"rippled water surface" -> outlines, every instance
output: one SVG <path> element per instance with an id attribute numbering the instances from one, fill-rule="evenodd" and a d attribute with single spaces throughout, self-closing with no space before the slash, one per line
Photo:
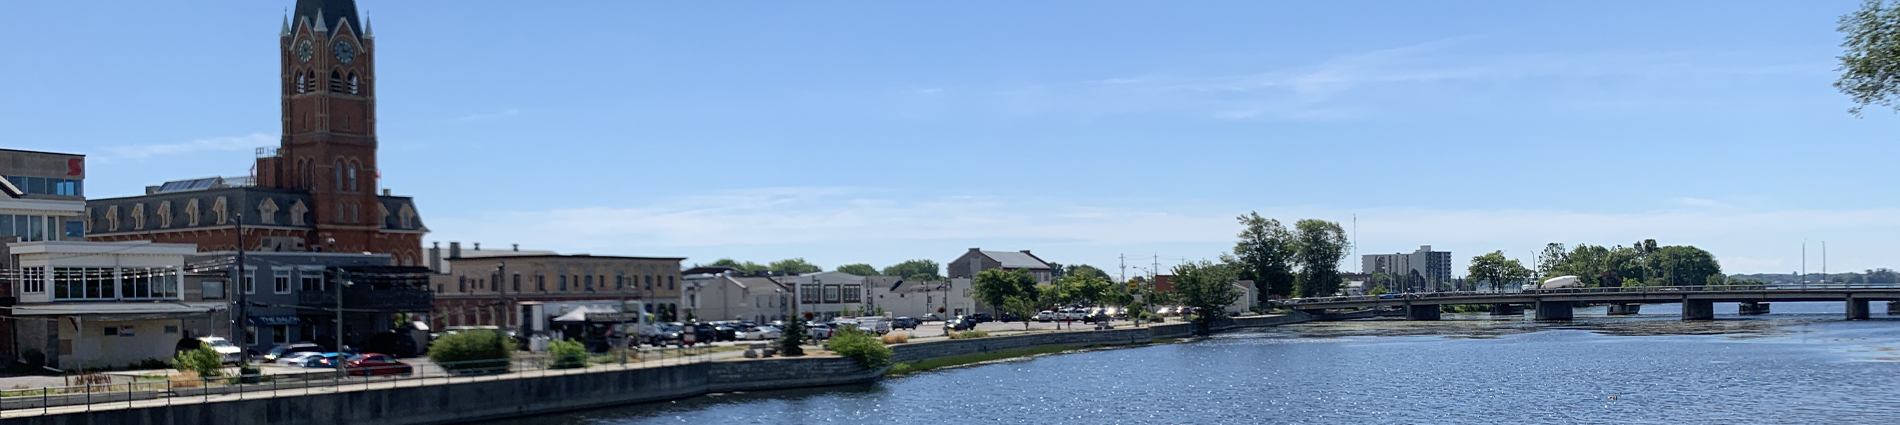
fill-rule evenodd
<path id="1" fill-rule="evenodd" d="M 1645 306 L 1645 316 L 1609 318 L 1580 310 L 1578 320 L 1563 325 L 1476 315 L 1448 315 L 1440 322 L 1371 321 L 1309 324 L 1225 334 L 1189 343 L 1072 353 L 928 372 L 857 387 L 717 395 L 677 401 L 500 422 L 523 424 L 1036 423 L 1895 423 L 1900 418 L 1900 319 L 1877 314 L 1872 321 L 1841 322 L 1840 304 L 1776 304 L 1777 314 L 1750 317 L 1720 316 L 1713 322 L 1687 323 L 1674 320 L 1674 306 Z"/>

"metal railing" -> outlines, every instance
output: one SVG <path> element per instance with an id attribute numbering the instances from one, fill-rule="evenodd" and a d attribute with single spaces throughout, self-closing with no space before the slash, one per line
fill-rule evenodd
<path id="1" fill-rule="evenodd" d="M 694 347 L 665 347 L 561 357 L 538 355 L 528 355 L 504 359 L 436 363 L 423 361 L 400 365 L 333 368 L 316 367 L 268 366 L 257 373 L 200 378 L 194 374 L 140 376 L 95 374 L 78 375 L 82 381 L 107 380 L 103 383 L 0 390 L 0 418 L 53 414 L 116 407 L 154 406 L 339 392 L 348 390 L 436 385 L 691 364 L 712 361 L 714 353 L 733 349 L 702 345 Z M 128 378 L 126 382 L 108 382 Z"/>
<path id="2" fill-rule="evenodd" d="M 1833 290 L 1880 289 L 1900 289 L 1900 283 L 1864 283 L 1846 284 L 1835 283 L 1831 284 L 1761 284 L 1674 286 L 1636 286 L 1538 289 L 1522 289 L 1514 292 L 1496 291 L 1454 291 L 1303 298 L 1281 300 L 1277 303 L 1282 306 L 1294 306 L 1308 304 L 1321 304 L 1374 301 L 1396 301 L 1461 297 L 1507 297 L 1529 295 L 1612 293 L 1670 293 L 1695 292 L 1775 291 L 1797 292 Z"/>

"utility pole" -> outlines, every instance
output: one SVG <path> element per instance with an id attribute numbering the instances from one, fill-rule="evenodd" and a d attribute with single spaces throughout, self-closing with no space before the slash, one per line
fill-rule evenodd
<path id="1" fill-rule="evenodd" d="M 236 218 L 236 233 L 237 237 L 236 250 L 236 262 L 233 267 L 233 281 L 237 295 L 237 303 L 236 336 L 241 347 L 248 351 L 250 343 L 250 338 L 247 309 L 248 300 L 245 294 L 246 290 L 245 283 L 246 274 L 243 229 L 242 223 L 243 219 L 242 213 L 237 213 Z M 249 354 L 239 355 L 240 374 L 248 364 Z"/>
<path id="2" fill-rule="evenodd" d="M 1825 284 L 1828 283 L 1827 256 L 1826 242 L 1822 241 L 1823 266 L 1822 281 L 1821 283 Z"/>
<path id="3" fill-rule="evenodd" d="M 1807 284 L 1805 263 L 1806 259 L 1806 250 L 1805 252 L 1806 243 L 1805 238 L 1802 244 L 1802 255 L 1801 270 L 1799 278 L 1802 288 L 1802 289 L 1806 289 Z"/>
<path id="4" fill-rule="evenodd" d="M 1122 253 L 1119 257 L 1120 261 L 1120 281 L 1124 283 L 1127 282 L 1126 275 L 1126 255 Z"/>

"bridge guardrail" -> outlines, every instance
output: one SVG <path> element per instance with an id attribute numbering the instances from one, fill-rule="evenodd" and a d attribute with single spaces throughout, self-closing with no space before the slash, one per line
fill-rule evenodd
<path id="1" fill-rule="evenodd" d="M 1477 296 L 1610 293 L 1659 293 L 1737 291 L 1797 291 L 1872 289 L 1900 289 L 1900 283 L 1858 283 L 1854 284 L 1766 284 L 1732 285 L 1664 286 L 1643 286 L 1531 289 L 1512 292 L 1494 291 L 1454 291 L 1329 297 L 1297 298 L 1278 301 L 1280 306 L 1293 306 L 1308 304 L 1375 301 L 1402 301 L 1410 299 L 1424 299 Z"/>

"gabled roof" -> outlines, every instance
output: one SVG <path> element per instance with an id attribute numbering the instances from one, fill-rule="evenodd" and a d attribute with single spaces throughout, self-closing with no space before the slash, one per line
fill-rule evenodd
<path id="1" fill-rule="evenodd" d="M 1002 268 L 1011 269 L 1050 269 L 1049 265 L 1031 254 L 1024 252 L 986 251 L 979 251 L 984 255 L 1000 263 Z"/>

